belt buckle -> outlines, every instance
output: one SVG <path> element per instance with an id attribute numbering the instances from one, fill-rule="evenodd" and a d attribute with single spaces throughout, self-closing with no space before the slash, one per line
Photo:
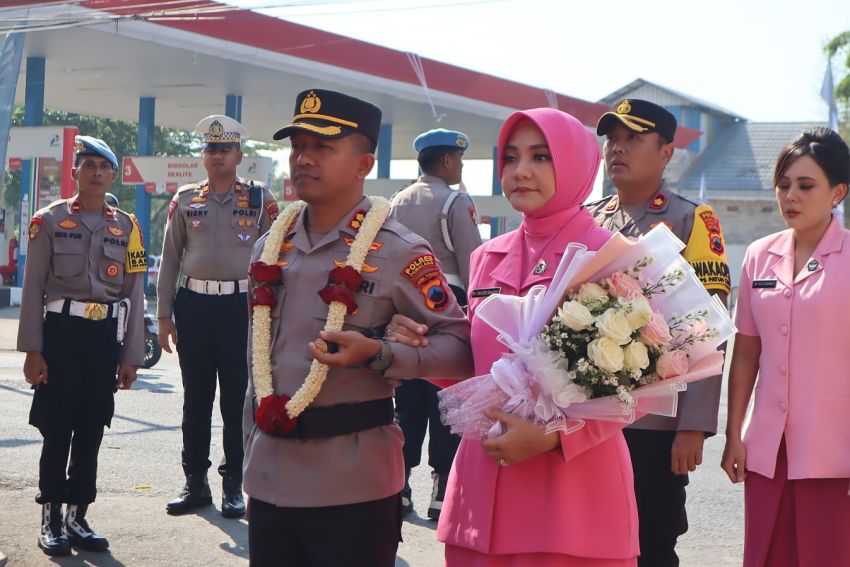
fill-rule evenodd
<path id="1" fill-rule="evenodd" d="M 216 281 L 206 280 L 205 286 L 205 290 L 207 294 L 221 295 L 221 281 Z M 211 286 L 214 282 L 215 286 L 211 289 Z"/>
<path id="2" fill-rule="evenodd" d="M 100 321 L 105 319 L 107 315 L 107 306 L 103 304 L 97 303 L 87 303 L 85 309 L 83 317 L 86 319 L 96 321 Z"/>

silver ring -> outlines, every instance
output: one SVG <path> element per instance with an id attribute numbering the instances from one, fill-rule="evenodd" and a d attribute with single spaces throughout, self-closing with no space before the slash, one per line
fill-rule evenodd
<path id="1" fill-rule="evenodd" d="M 499 464 L 504 467 L 508 467 L 509 465 L 509 463 L 503 458 L 502 457 L 499 461 Z"/>
<path id="2" fill-rule="evenodd" d="M 391 328 L 387 328 L 386 332 L 386 336 L 389 337 L 393 335 L 393 332 Z"/>

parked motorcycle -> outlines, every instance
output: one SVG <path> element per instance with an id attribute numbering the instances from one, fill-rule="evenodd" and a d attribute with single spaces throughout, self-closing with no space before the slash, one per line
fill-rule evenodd
<path id="1" fill-rule="evenodd" d="M 158 322 L 156 318 L 147 312 L 147 300 L 145 300 L 144 330 L 145 352 L 143 367 L 147 369 L 152 367 L 160 360 L 162 353 L 162 348 L 158 341 Z"/>

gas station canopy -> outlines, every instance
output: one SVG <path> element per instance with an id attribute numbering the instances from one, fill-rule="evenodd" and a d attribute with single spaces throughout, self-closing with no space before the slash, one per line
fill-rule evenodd
<path id="1" fill-rule="evenodd" d="M 466 157 L 490 159 L 501 122 L 515 109 L 557 105 L 591 127 L 608 107 L 477 72 L 211 1 L 143 1 L 93 0 L 81 2 L 4 2 L 0 11 L 0 29 L 9 30 L 17 25 L 29 27 L 23 56 L 45 58 L 45 107 L 137 122 L 140 97 L 156 98 L 155 124 L 190 131 L 201 117 L 223 112 L 227 96 L 239 98 L 239 117 L 253 139 L 272 143 L 271 135 L 291 116 L 296 93 L 314 87 L 344 91 L 375 103 L 384 111 L 384 123 L 392 126 L 392 159 L 414 158 L 411 141 L 421 131 L 441 126 L 466 132 L 473 142 Z M 686 145 L 700 134 L 696 130 L 680 129 L 676 145 Z M 18 102 L 24 101 L 25 67 L 21 71 L 17 93 Z"/>

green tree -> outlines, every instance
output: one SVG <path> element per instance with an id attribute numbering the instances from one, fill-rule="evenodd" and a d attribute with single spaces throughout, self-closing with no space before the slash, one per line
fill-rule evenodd
<path id="1" fill-rule="evenodd" d="M 105 141 L 115 153 L 120 164 L 123 157 L 137 155 L 137 123 L 53 110 L 45 108 L 43 126 L 76 126 L 82 134 L 94 136 Z M 199 147 L 198 138 L 187 132 L 168 128 L 156 127 L 154 134 L 155 155 L 172 156 L 192 155 Z M 150 241 L 152 253 L 157 253 L 161 249 L 168 202 L 171 196 L 167 194 L 152 194 Z M 21 182 L 20 172 L 7 172 L 5 179 L 3 201 L 7 209 L 16 211 L 19 207 Z M 136 209 L 135 199 L 136 193 L 135 186 L 125 186 L 120 183 L 120 171 L 109 191 L 118 197 L 121 209 L 134 213 Z M 16 106 L 13 112 L 12 126 L 23 126 L 23 107 Z M 10 216 L 7 212 L 7 223 Z"/>
<path id="2" fill-rule="evenodd" d="M 838 75 L 840 77 L 835 86 L 835 95 L 839 108 L 840 125 L 839 126 L 840 133 L 845 140 L 850 139 L 850 31 L 846 31 L 831 39 L 824 48 L 825 53 L 830 60 L 837 55 L 843 56 L 843 63 Z"/>

